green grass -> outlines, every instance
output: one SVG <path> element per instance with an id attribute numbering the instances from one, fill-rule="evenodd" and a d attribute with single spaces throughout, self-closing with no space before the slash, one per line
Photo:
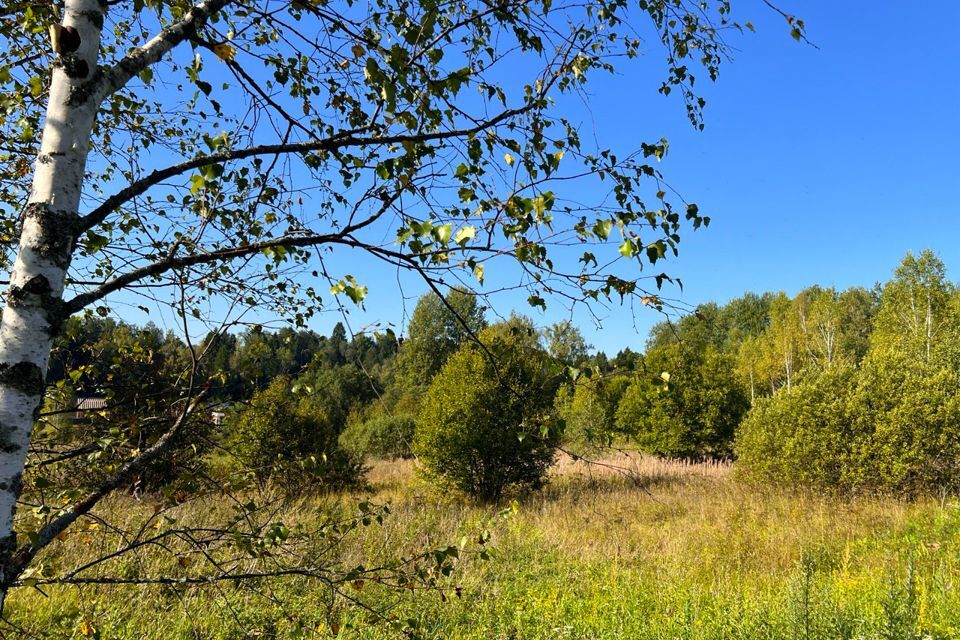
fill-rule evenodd
<path id="1" fill-rule="evenodd" d="M 735 479 L 724 466 L 677 465 L 644 460 L 632 463 L 645 480 L 640 487 L 609 472 L 587 473 L 575 464 L 562 465 L 548 489 L 505 510 L 475 506 L 438 494 L 415 479 L 408 462 L 378 463 L 371 473 L 374 500 L 392 504 L 393 512 L 383 525 L 362 528 L 343 546 L 341 560 L 347 565 L 474 537 L 483 527 L 492 530 L 489 561 L 466 555 L 449 581 L 446 600 L 436 593 L 395 594 L 364 586 L 356 594 L 401 620 L 414 619 L 423 637 L 448 639 L 645 638 L 667 639 L 960 638 L 960 599 L 955 588 L 960 571 L 960 511 L 952 501 L 924 500 L 909 502 L 878 498 L 843 499 L 801 492 L 752 487 Z M 20 589 L 10 599 L 12 622 L 37 637 L 80 637 L 84 618 L 102 638 L 324 638 L 336 629 L 343 638 L 395 638 L 397 633 L 356 607 L 350 607 L 316 582 L 291 579 L 244 588 L 105 587 L 44 587 L 47 597 L 32 589 Z M 45 560 L 52 566 L 65 566 L 107 539 L 93 530 L 61 542 Z M 298 501 L 284 516 L 294 529 L 338 507 L 327 497 Z M 108 516 L 132 523 L 152 506 L 121 497 L 107 505 Z M 218 511 L 217 504 L 183 506 L 184 519 Z M 170 559 L 147 557 L 155 571 Z M 137 571 L 129 559 L 111 569 Z"/>

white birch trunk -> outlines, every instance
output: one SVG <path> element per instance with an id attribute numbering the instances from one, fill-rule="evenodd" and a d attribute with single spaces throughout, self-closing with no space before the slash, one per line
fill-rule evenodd
<path id="1" fill-rule="evenodd" d="M 19 496 L 31 429 L 42 401 L 44 383 L 51 346 L 63 320 L 60 309 L 65 280 L 77 233 L 78 210 L 88 149 L 98 101 L 89 89 L 95 76 L 105 5 L 98 0 L 65 0 L 63 26 L 75 28 L 80 41 L 78 50 L 58 55 L 54 65 L 48 105 L 29 203 L 23 213 L 19 251 L 10 276 L 10 286 L 0 322 L 0 612 L 8 588 L 23 569 L 16 564 L 15 506 Z"/>
<path id="2" fill-rule="evenodd" d="M 789 391 L 792 387 L 792 355 L 789 351 L 785 351 L 784 357 L 784 361 L 786 380 L 786 386 Z M 789 346 L 786 348 L 789 349 Z"/>

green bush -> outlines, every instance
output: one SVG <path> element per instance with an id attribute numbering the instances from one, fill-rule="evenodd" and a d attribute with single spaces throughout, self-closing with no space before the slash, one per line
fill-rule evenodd
<path id="1" fill-rule="evenodd" d="M 45 409 L 54 413 L 36 423 L 33 433 L 36 449 L 55 451 L 88 450 L 83 456 L 64 456 L 57 462 L 48 461 L 26 477 L 51 481 L 64 490 L 98 486 L 113 476 L 117 467 L 155 444 L 173 425 L 184 405 L 182 383 L 189 368 L 188 352 L 177 339 L 150 325 L 142 329 L 108 319 L 84 321 L 75 318 L 65 326 L 65 333 L 58 338 L 52 374 L 61 378 L 47 388 Z M 165 453 L 135 476 L 129 488 L 133 492 L 169 490 L 174 486 L 192 485 L 196 476 L 202 474 L 212 431 L 209 410 L 200 407 L 192 414 Z M 104 398 L 106 409 L 77 411 L 81 398 Z"/>
<path id="2" fill-rule="evenodd" d="M 340 444 L 349 452 L 358 457 L 370 456 L 383 458 L 398 457 L 406 458 L 412 456 L 412 446 L 416 425 L 413 417 L 405 413 L 395 415 L 376 415 L 365 420 L 361 419 L 350 422 L 340 437 Z"/>
<path id="3" fill-rule="evenodd" d="M 913 495 L 926 492 L 956 492 L 960 487 L 960 379 L 956 370 L 887 354 L 883 357 L 869 357 L 859 373 L 857 388 L 851 399 L 851 411 L 856 437 L 852 445 L 845 486 L 853 489 L 864 487 L 905 495 Z"/>
<path id="4" fill-rule="evenodd" d="M 338 443 L 342 423 L 328 410 L 329 404 L 322 395 L 312 395 L 302 387 L 295 388 L 286 377 L 277 377 L 268 387 L 254 395 L 248 405 L 229 414 L 226 424 L 228 430 L 227 448 L 247 469 L 252 470 L 261 482 L 269 478 L 282 481 L 285 486 L 293 487 L 306 483 L 319 482 L 330 488 L 340 488 L 358 483 L 362 474 L 362 466 L 356 458 L 342 449 Z"/>
<path id="5" fill-rule="evenodd" d="M 554 459 L 560 428 L 552 408 L 558 376 L 551 375 L 550 360 L 537 341 L 535 332 L 527 321 L 515 320 L 486 329 L 480 336 L 485 350 L 469 343 L 452 356 L 434 379 L 425 397 L 413 446 L 428 477 L 443 484 L 455 487 L 484 501 L 497 501 L 508 488 L 535 489 L 542 486 L 547 471 Z"/>
<path id="6" fill-rule="evenodd" d="M 954 493 L 960 490 L 960 375 L 957 368 L 960 340 L 957 288 L 947 280 L 943 263 L 930 251 L 915 256 L 908 254 L 896 271 L 894 279 L 883 287 L 866 355 L 856 370 L 832 368 L 825 373 L 801 376 L 793 389 L 777 392 L 772 399 L 757 403 L 740 430 L 738 444 L 742 467 L 749 473 L 762 478 L 855 491 L 883 492 L 909 496 L 925 493 Z"/>
<path id="7" fill-rule="evenodd" d="M 855 370 L 850 367 L 837 367 L 826 372 L 810 376 L 802 383 L 779 391 L 775 396 L 759 399 L 739 428 L 736 443 L 738 467 L 755 479 L 777 483 L 838 487 L 846 481 L 846 465 L 850 463 L 850 450 L 853 437 L 849 408 L 855 381 Z"/>
<path id="8" fill-rule="evenodd" d="M 763 480 L 837 489 L 848 492 L 869 491 L 911 496 L 923 493 L 956 492 L 960 487 L 960 378 L 956 372 L 889 354 L 870 356 L 859 369 L 844 367 L 813 375 L 791 389 L 759 401 L 741 425 L 737 439 L 738 464 L 748 475 Z"/>
<path id="9" fill-rule="evenodd" d="M 689 353 L 682 344 L 656 348 L 647 354 L 645 371 L 637 376 L 624 394 L 617 410 L 616 421 L 618 430 L 631 436 L 642 450 L 655 455 L 686 458 L 723 458 L 731 456 L 735 429 L 750 406 L 745 391 L 736 378 L 732 359 L 711 346 L 698 353 Z"/>

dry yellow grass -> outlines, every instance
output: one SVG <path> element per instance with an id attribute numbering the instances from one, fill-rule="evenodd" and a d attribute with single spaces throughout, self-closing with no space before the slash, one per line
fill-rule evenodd
<path id="1" fill-rule="evenodd" d="M 838 548 L 884 532 L 899 531 L 919 516 L 942 510 L 940 502 L 932 498 L 909 502 L 886 498 L 845 498 L 806 491 L 764 488 L 742 483 L 732 473 L 731 462 L 695 462 L 664 460 L 638 454 L 618 453 L 588 462 L 562 456 L 552 471 L 550 483 L 540 492 L 520 499 L 514 519 L 523 522 L 517 527 L 534 532 L 546 545 L 576 559 L 669 565 L 673 571 L 693 566 L 698 570 L 773 573 L 793 570 L 804 552 L 814 548 Z M 432 521 L 433 533 L 454 535 L 466 514 L 495 513 L 495 508 L 463 505 L 460 500 L 440 493 L 416 477 L 415 462 L 403 460 L 373 462 L 369 477 L 373 500 L 392 503 L 396 523 L 413 521 L 426 510 L 444 514 Z"/>
<path id="2" fill-rule="evenodd" d="M 293 529 L 310 529 L 326 514 L 364 499 L 391 506 L 385 524 L 360 529 L 337 550 L 338 560 L 348 566 L 457 542 L 486 528 L 492 532 L 492 561 L 466 557 L 450 582 L 462 586 L 463 598 L 443 603 L 434 597 L 369 596 L 424 625 L 428 638 L 549 638 L 558 637 L 599 638 L 794 638 L 801 618 L 810 638 L 838 638 L 837 625 L 848 625 L 864 638 L 907 637 L 880 633 L 895 623 L 940 638 L 960 637 L 960 599 L 952 585 L 960 571 L 960 517 L 955 506 L 931 499 L 908 502 L 882 498 L 845 499 L 808 492 L 756 487 L 739 481 L 730 464 L 664 461 L 622 452 L 591 463 L 565 458 L 558 461 L 545 490 L 501 505 L 483 506 L 437 490 L 418 478 L 413 460 L 371 462 L 368 491 L 349 496 L 305 496 L 281 506 L 275 516 Z M 143 611 L 131 611 L 122 586 L 54 589 L 55 600 L 24 590 L 13 597 L 15 621 L 31 629 L 76 629 L 82 612 L 96 611 L 105 638 L 254 637 L 325 637 L 294 634 L 291 620 L 326 620 L 324 588 L 313 582 L 293 580 L 270 588 L 271 600 L 245 593 L 198 589 L 175 598 L 162 589 L 138 588 L 135 593 L 164 603 L 157 623 L 144 627 Z M 74 536 L 58 544 L 47 560 L 53 567 L 110 547 L 110 535 L 100 530 Z M 211 498 L 182 506 L 170 514 L 194 525 L 222 518 L 233 506 Z M 152 504 L 118 496 L 107 504 L 103 516 L 133 526 L 151 513 Z M 345 636 L 385 637 L 391 632 L 365 623 Z M 169 570 L 170 560 L 157 555 L 145 559 L 151 571 Z M 898 614 L 890 602 L 916 603 Z M 225 614 L 225 602 L 241 615 Z M 352 620 L 349 610 L 337 609 L 344 619 Z"/>

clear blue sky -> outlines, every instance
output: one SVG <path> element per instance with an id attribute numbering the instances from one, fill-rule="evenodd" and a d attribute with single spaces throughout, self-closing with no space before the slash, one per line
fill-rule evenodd
<path id="1" fill-rule="evenodd" d="M 813 283 L 839 287 L 871 284 L 886 279 L 906 251 L 933 248 L 956 275 L 960 266 L 960 44 L 953 31 L 960 18 L 960 2 L 925 2 L 922 10 L 907 12 L 901 4 L 860 0 L 780 3 L 804 18 L 816 49 L 793 42 L 782 19 L 754 0 L 741 0 L 741 17 L 752 20 L 759 32 L 732 39 L 740 51 L 715 84 L 707 88 L 706 130 L 698 133 L 689 125 L 680 102 L 655 93 L 662 62 L 655 54 L 623 75 L 593 85 L 593 119 L 602 140 L 622 140 L 624 150 L 663 135 L 670 141 L 670 155 L 661 166 L 672 185 L 714 219 L 708 230 L 684 234 L 680 254 L 668 268 L 684 280 L 683 301 L 694 304 L 710 300 L 724 301 L 748 291 L 781 290 L 793 292 Z M 642 346 L 646 329 L 660 318 L 655 312 L 631 313 L 614 307 L 597 330 L 585 317 L 577 317 L 591 344 L 613 353 L 624 345 Z M 396 317 L 395 289 L 386 294 L 372 288 L 368 317 Z M 553 316 L 536 314 L 542 323 Z"/>
<path id="2" fill-rule="evenodd" d="M 908 13 L 901 3 L 867 1 L 779 0 L 781 6 L 804 17 L 814 48 L 793 41 L 783 20 L 756 0 L 738 0 L 739 18 L 752 20 L 759 32 L 730 38 L 739 51 L 715 85 L 700 87 L 709 100 L 704 133 L 690 127 L 680 102 L 655 93 L 664 67 L 658 51 L 622 74 L 593 84 L 592 119 L 602 142 L 621 141 L 624 152 L 663 135 L 670 141 L 670 154 L 661 166 L 672 186 L 714 220 L 708 230 L 684 233 L 680 255 L 667 268 L 686 282 L 682 299 L 691 305 L 710 300 L 724 301 L 748 291 L 785 290 L 790 294 L 813 283 L 829 286 L 871 285 L 888 277 L 905 251 L 932 248 L 951 268 L 960 269 L 960 229 L 958 195 L 960 164 L 960 41 L 953 32 L 960 19 L 960 3 L 947 0 L 925 2 Z M 593 346 L 614 353 L 623 346 L 642 347 L 648 327 L 661 318 L 654 312 L 638 312 L 611 308 L 598 329 L 584 317 L 576 317 Z M 351 271 L 371 287 L 366 313 L 353 313 L 354 330 L 375 319 L 400 324 L 413 303 L 401 304 L 393 274 L 370 271 L 358 265 Z M 340 315 L 328 314 L 313 328 L 326 333 Z M 557 317 L 553 313 L 532 315 L 544 325 Z M 532 311 L 518 299 L 518 310 Z"/>
<path id="3" fill-rule="evenodd" d="M 685 235 L 681 254 L 672 269 L 685 280 L 684 300 L 694 304 L 708 300 L 725 300 L 749 290 L 798 290 L 813 283 L 842 287 L 871 284 L 887 278 L 905 251 L 932 247 L 949 266 L 960 270 L 960 207 L 958 203 L 960 42 L 952 31 L 960 16 L 960 2 L 924 2 L 922 11 L 907 12 L 897 3 L 864 1 L 834 2 L 820 0 L 789 7 L 806 19 L 810 37 L 820 49 L 799 45 L 788 38 L 777 16 L 749 6 L 759 33 L 737 39 L 741 50 L 708 93 L 707 129 L 699 134 L 686 125 L 675 101 L 657 100 L 648 83 L 626 77 L 618 85 L 626 99 L 596 116 L 612 133 L 661 132 L 671 141 L 671 152 L 663 168 L 676 188 L 715 220 L 707 232 Z M 629 338 L 630 323 L 611 316 L 603 331 L 590 336 L 596 346 L 609 349 Z"/>

